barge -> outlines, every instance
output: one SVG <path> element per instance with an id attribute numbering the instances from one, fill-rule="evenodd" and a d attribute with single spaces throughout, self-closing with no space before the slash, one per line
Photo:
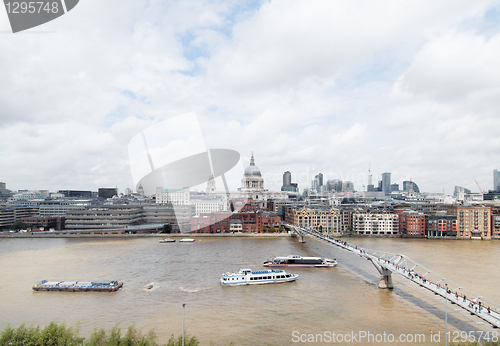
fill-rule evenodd
<path id="1" fill-rule="evenodd" d="M 56 291 L 79 292 L 114 292 L 123 286 L 123 282 L 113 281 L 50 281 L 44 280 L 33 286 L 33 291 Z"/>

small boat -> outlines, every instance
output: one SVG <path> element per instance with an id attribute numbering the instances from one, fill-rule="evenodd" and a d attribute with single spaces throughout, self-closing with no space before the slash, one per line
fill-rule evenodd
<path id="1" fill-rule="evenodd" d="M 298 274 L 293 274 L 287 273 L 283 270 L 271 270 L 253 271 L 250 269 L 240 269 L 239 273 L 226 273 L 222 275 L 220 281 L 223 286 L 250 285 L 255 284 L 262 284 L 281 283 L 294 281 L 298 278 Z"/>
<path id="2" fill-rule="evenodd" d="M 338 264 L 335 259 L 329 259 L 318 257 L 303 257 L 296 255 L 292 255 L 285 257 L 277 257 L 271 260 L 265 261 L 263 265 L 267 267 L 321 267 L 334 267 Z"/>
<path id="3" fill-rule="evenodd" d="M 150 284 L 145 287 L 147 290 L 151 290 L 153 287 L 153 283 Z"/>
<path id="4" fill-rule="evenodd" d="M 195 240 L 191 238 L 183 238 L 178 241 L 180 242 L 194 242 Z"/>
<path id="5" fill-rule="evenodd" d="M 160 238 L 159 243 L 171 243 L 177 241 L 174 239 L 170 238 L 164 238 L 166 239 L 161 239 Z"/>
<path id="6" fill-rule="evenodd" d="M 77 281 L 50 281 L 44 280 L 31 287 L 35 291 L 57 291 L 80 292 L 112 292 L 116 291 L 123 286 L 123 282 L 113 281 L 93 281 L 89 282 Z"/>

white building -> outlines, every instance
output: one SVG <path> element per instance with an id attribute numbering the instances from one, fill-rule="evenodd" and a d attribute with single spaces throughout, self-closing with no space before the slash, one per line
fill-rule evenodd
<path id="1" fill-rule="evenodd" d="M 161 187 L 156 187 L 156 204 L 162 204 L 185 205 L 191 205 L 190 196 L 190 190 L 188 186 L 182 189 L 164 189 Z"/>
<path id="2" fill-rule="evenodd" d="M 8 202 L 16 202 L 20 200 L 31 200 L 40 199 L 42 200 L 49 197 L 49 191 L 47 190 L 19 190 L 18 193 L 14 194 L 11 198 L 8 199 Z"/>
<path id="3" fill-rule="evenodd" d="M 195 208 L 195 215 L 199 215 L 202 213 L 207 213 L 224 211 L 228 211 L 228 204 L 226 195 L 218 195 L 213 194 L 209 195 L 191 195 L 191 203 Z"/>
<path id="4" fill-rule="evenodd" d="M 352 223 L 353 231 L 359 234 L 372 235 L 397 235 L 399 230 L 399 219 L 398 215 L 382 211 L 373 212 L 367 211 L 357 211 L 352 214 Z"/>

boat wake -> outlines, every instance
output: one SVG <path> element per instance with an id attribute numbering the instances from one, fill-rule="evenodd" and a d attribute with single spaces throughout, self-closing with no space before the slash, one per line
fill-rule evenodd
<path id="1" fill-rule="evenodd" d="M 156 283 L 155 285 L 152 281 L 152 283 L 147 284 L 149 285 L 144 286 L 144 290 L 149 291 L 155 290 L 159 287 Z"/>
<path id="2" fill-rule="evenodd" d="M 190 288 L 180 287 L 179 290 L 186 293 L 196 293 L 202 291 L 208 290 L 214 288 L 214 286 L 206 286 L 204 287 L 200 287 Z"/>

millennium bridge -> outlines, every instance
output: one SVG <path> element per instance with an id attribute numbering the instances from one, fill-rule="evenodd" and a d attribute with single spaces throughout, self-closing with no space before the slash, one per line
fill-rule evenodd
<path id="1" fill-rule="evenodd" d="M 368 260 L 373 264 L 380 274 L 379 288 L 389 289 L 393 288 L 392 274 L 394 273 L 407 280 L 443 298 L 471 314 L 476 316 L 489 324 L 495 328 L 500 328 L 500 305 L 483 297 L 453 282 L 442 277 L 421 265 L 415 261 L 404 255 L 391 253 L 375 250 L 365 249 L 348 243 L 339 239 L 331 237 L 311 228 L 305 228 L 287 224 L 285 227 L 293 232 L 299 238 L 299 242 L 305 242 L 305 236 L 308 235 L 326 244 L 338 247 Z"/>

